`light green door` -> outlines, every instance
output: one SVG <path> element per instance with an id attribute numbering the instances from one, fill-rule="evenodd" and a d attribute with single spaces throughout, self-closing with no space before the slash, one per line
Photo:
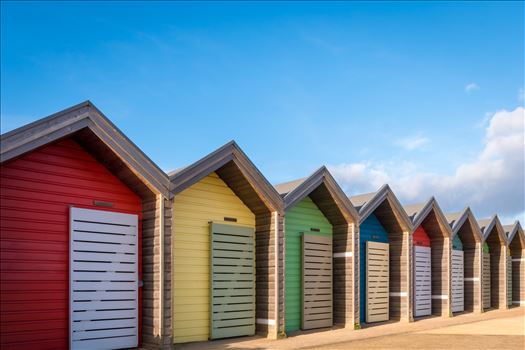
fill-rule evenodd
<path id="1" fill-rule="evenodd" d="M 250 335 L 255 334 L 255 236 L 253 228 L 247 227 L 211 223 L 210 227 L 211 233 L 211 269 L 210 273 L 211 277 L 210 338 L 214 339 Z"/>

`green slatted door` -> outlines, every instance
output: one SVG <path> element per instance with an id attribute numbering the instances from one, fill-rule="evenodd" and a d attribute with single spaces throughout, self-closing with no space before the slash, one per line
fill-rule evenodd
<path id="1" fill-rule="evenodd" d="M 250 335 L 255 335 L 255 237 L 253 228 L 212 223 L 210 227 L 211 233 L 211 277 L 210 338 L 214 339 Z"/>

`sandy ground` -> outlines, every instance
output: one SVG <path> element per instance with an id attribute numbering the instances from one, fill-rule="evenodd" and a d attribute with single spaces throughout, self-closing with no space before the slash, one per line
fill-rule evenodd
<path id="1" fill-rule="evenodd" d="M 491 311 L 480 314 L 465 314 L 450 318 L 427 318 L 411 323 L 401 322 L 387 323 L 371 326 L 358 331 L 354 331 L 349 329 L 335 328 L 312 332 L 302 332 L 290 335 L 286 339 L 274 340 L 259 337 L 239 338 L 179 345 L 174 349 L 187 350 L 203 349 L 204 350 L 219 349 L 238 350 L 242 349 L 263 350 L 281 350 L 304 349 L 318 350 L 325 349 L 398 349 L 402 350 L 421 349 L 444 349 L 448 350 L 463 349 L 496 349 L 501 350 L 514 349 L 525 350 L 525 308 L 521 307 L 500 311 Z"/>

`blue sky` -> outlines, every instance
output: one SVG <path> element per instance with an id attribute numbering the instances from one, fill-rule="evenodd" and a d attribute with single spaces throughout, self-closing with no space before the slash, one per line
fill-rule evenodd
<path id="1" fill-rule="evenodd" d="M 463 165 L 477 162 L 486 146 L 491 120 L 499 110 L 515 111 L 523 102 L 524 74 L 524 2 L 450 2 L 416 3 L 412 2 L 328 3 L 241 3 L 95 2 L 87 3 L 1 2 L 1 111 L 2 133 L 89 98 L 163 169 L 170 170 L 192 162 L 234 138 L 273 184 L 305 176 L 324 163 L 332 167 L 349 193 L 370 190 L 382 179 L 392 180 L 406 202 L 421 200 L 436 191 L 448 195 L 443 186 L 423 188 L 414 194 L 393 179 L 431 173 L 437 183 L 455 175 Z M 513 199 L 513 207 L 502 209 L 486 203 L 477 207 L 482 216 L 501 209 L 506 218 L 520 217 L 523 212 L 523 194 Z M 447 210 L 456 210 L 475 200 L 471 195 L 442 198 Z M 353 181 L 342 169 L 356 163 L 367 167 L 363 178 Z M 378 171 L 388 174 L 367 184 L 365 180 Z M 523 180 L 522 170 L 516 180 Z"/>

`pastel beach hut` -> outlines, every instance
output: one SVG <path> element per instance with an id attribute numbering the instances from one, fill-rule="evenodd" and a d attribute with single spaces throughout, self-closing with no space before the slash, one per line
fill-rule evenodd
<path id="1" fill-rule="evenodd" d="M 308 177 L 274 186 L 283 198 L 285 214 L 284 237 L 285 253 L 285 329 L 287 333 L 302 330 L 327 327 L 337 324 L 352 328 L 358 317 L 356 267 L 354 255 L 356 241 L 358 233 L 358 213 L 325 166 L 321 168 Z"/>
<path id="2" fill-rule="evenodd" d="M 390 320 L 402 320 L 411 321 L 411 297 L 412 293 L 410 261 L 412 252 L 410 237 L 413 225 L 396 197 L 388 185 L 384 185 L 376 192 L 350 197 L 352 204 L 359 210 L 360 222 L 359 250 L 360 296 L 360 324 L 378 322 Z"/>
<path id="3" fill-rule="evenodd" d="M 412 221 L 412 233 L 413 255 L 412 271 L 413 285 L 413 317 L 432 316 L 451 316 L 451 242 L 452 231 L 434 196 L 427 201 L 423 203 L 403 207 Z"/>
<path id="4" fill-rule="evenodd" d="M 478 223 L 484 238 L 484 267 L 483 265 L 484 274 L 488 269 L 490 279 L 485 281 L 483 287 L 484 295 L 490 295 L 490 304 L 484 308 L 507 309 L 507 262 L 508 258 L 507 245 L 507 238 L 503 227 L 497 215 L 493 215 L 491 218 L 479 220 Z M 489 283 L 489 286 L 484 285 Z"/>
<path id="5" fill-rule="evenodd" d="M 451 283 L 452 303 L 451 307 L 453 313 L 464 312 L 482 312 L 482 306 L 481 280 L 482 272 L 482 235 L 476 220 L 471 210 L 468 207 L 460 212 L 444 214 L 452 230 L 452 244 L 453 248 L 451 266 L 452 272 Z"/>
<path id="6" fill-rule="evenodd" d="M 157 347 L 163 344 L 162 302 L 157 295 L 166 270 L 163 260 L 162 240 L 165 232 L 170 230 L 170 223 L 165 220 L 166 208 L 170 208 L 168 176 L 90 102 L 87 101 L 1 135 L 0 157 L 1 163 L 0 199 L 1 203 L 0 258 L 0 308 L 2 312 L 0 327 L 0 349 L 28 349 L 33 348 L 68 349 Z"/>
<path id="7" fill-rule="evenodd" d="M 283 295 L 282 270 L 283 252 L 282 229 L 282 200 L 277 192 L 235 142 L 231 141 L 223 146 L 187 167 L 169 173 L 173 205 L 172 209 L 171 254 L 171 272 L 170 311 L 173 343 L 182 343 L 258 334 L 275 339 L 283 330 Z"/>

